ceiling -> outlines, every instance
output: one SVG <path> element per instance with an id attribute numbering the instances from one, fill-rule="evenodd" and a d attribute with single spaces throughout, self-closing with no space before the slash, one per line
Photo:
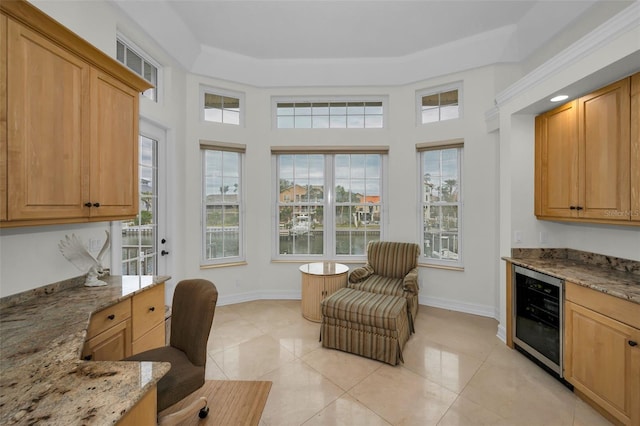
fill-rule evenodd
<path id="1" fill-rule="evenodd" d="M 201 44 L 259 59 L 308 59 L 394 57 L 409 55 L 441 45 L 511 25 L 521 25 L 520 34 L 523 38 L 537 37 L 544 28 L 548 29 L 547 22 L 550 17 L 555 17 L 555 23 L 565 25 L 582 12 L 592 2 L 558 1 L 315 1 L 172 1 L 167 2 L 179 18 L 186 23 Z"/>
<path id="2" fill-rule="evenodd" d="M 342 1 L 322 0 L 256 1 L 238 0 L 229 1 L 209 0 L 111 0 L 135 21 L 173 57 L 192 72 L 259 85 L 290 85 L 291 79 L 298 85 L 305 85 L 304 75 L 319 67 L 328 68 L 319 75 L 331 77 L 338 69 L 344 78 L 349 70 L 355 74 L 343 84 L 352 84 L 356 81 L 371 84 L 388 78 L 391 85 L 410 81 L 501 62 L 518 62 L 525 59 L 596 4 L 611 0 L 442 0 L 384 1 L 350 0 Z M 367 65 L 359 68 L 353 64 L 357 61 Z M 307 81 L 317 81 L 317 75 L 312 75 Z M 413 67 L 420 72 L 407 72 Z"/>

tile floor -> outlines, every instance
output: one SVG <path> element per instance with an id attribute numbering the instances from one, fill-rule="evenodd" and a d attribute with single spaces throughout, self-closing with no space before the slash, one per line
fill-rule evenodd
<path id="1" fill-rule="evenodd" d="M 320 326 L 301 317 L 300 302 L 292 300 L 265 300 L 217 307 L 208 347 L 207 379 L 268 380 L 273 382 L 260 426 L 300 425 L 364 425 L 368 426 L 383 425 L 551 425 L 609 425 L 606 420 L 561 384 L 519 353 L 509 349 L 496 337 L 497 322 L 492 319 L 434 308 L 421 306 L 415 325 L 416 331 L 403 350 L 404 364 L 393 367 L 386 364 L 336 350 L 324 349 L 318 341 Z"/>

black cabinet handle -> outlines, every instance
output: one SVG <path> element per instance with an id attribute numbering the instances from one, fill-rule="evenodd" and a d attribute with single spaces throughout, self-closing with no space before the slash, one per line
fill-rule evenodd
<path id="1" fill-rule="evenodd" d="M 92 204 L 94 205 L 92 206 L 96 207 L 100 207 L 100 203 L 97 202 Z"/>
<path id="2" fill-rule="evenodd" d="M 630 340 L 628 342 L 629 346 L 630 346 L 634 347 L 638 345 L 638 343 L 634 341 Z"/>
<path id="3" fill-rule="evenodd" d="M 155 307 L 153 306 L 149 308 L 149 311 L 153 312 L 154 310 L 155 312 Z"/>
<path id="4" fill-rule="evenodd" d="M 109 320 L 113 320 L 115 319 L 115 315 L 113 314 L 112 314 L 107 317 Z"/>
<path id="5" fill-rule="evenodd" d="M 569 206 L 570 210 L 575 210 L 578 208 L 575 206 L 570 206 L 570 208 Z"/>
<path id="6" fill-rule="evenodd" d="M 92 203 L 91 202 L 87 202 L 83 205 L 86 207 L 92 207 Z"/>
<path id="7" fill-rule="evenodd" d="M 578 207 L 577 205 L 576 210 L 581 211 L 579 210 L 583 210 L 583 207 L 579 206 Z"/>
<path id="8" fill-rule="evenodd" d="M 162 238 L 161 241 L 162 244 L 164 244 L 168 241 L 164 238 Z"/>
<path id="9" fill-rule="evenodd" d="M 162 250 L 161 252 L 161 256 L 164 256 L 169 254 L 169 252 L 165 250 Z"/>

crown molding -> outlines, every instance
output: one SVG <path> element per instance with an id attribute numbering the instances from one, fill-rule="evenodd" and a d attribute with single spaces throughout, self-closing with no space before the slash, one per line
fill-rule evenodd
<path id="1" fill-rule="evenodd" d="M 521 94 L 526 92 L 555 75 L 564 68 L 582 59 L 600 47 L 609 43 L 625 33 L 636 30 L 640 25 L 640 2 L 637 1 L 607 21 L 540 66 L 535 69 L 500 93 L 496 95 L 496 106 L 499 108 Z"/>

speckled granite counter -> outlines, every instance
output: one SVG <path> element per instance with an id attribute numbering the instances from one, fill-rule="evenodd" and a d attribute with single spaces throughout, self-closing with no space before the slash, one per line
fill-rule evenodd
<path id="1" fill-rule="evenodd" d="M 53 425 L 114 424 L 144 396 L 170 368 L 169 363 L 133 362 L 104 362 L 84 361 L 80 359 L 91 314 L 165 281 L 171 277 L 163 276 L 112 276 L 101 278 L 109 284 L 103 287 L 84 287 L 82 278 L 39 288 L 31 291 L 0 299 L 0 424 L 42 424 Z"/>
<path id="2" fill-rule="evenodd" d="M 517 265 L 528 268 L 608 294 L 640 304 L 640 262 L 570 249 L 512 249 L 512 257 L 503 257 L 503 259 Z"/>

